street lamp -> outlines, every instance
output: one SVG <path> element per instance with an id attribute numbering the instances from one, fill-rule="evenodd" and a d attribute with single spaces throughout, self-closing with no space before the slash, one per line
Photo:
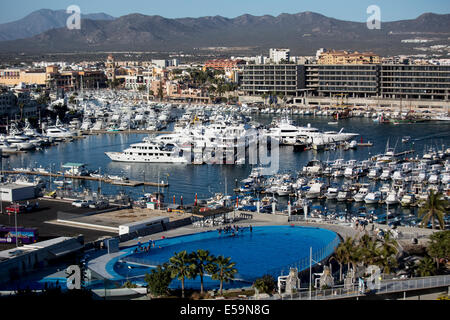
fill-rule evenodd
<path id="1" fill-rule="evenodd" d="M 17 222 L 17 211 L 19 210 L 19 206 L 18 202 L 15 207 L 14 202 L 12 208 L 13 206 L 15 213 L 15 233 L 16 237 L 15 235 L 16 241 L 16 247 L 18 247 L 18 239 Z M 17 205 L 17 209 L 16 207 Z"/>
<path id="2" fill-rule="evenodd" d="M 311 289 L 312 281 L 312 263 L 313 261 L 319 265 L 321 265 L 321 263 L 312 259 L 312 247 L 310 247 L 310 260 L 309 277 L 309 300 L 311 300 L 312 292 L 312 287 Z"/>
<path id="3" fill-rule="evenodd" d="M 128 265 L 127 268 L 127 283 L 128 281 L 130 269 L 131 271 L 132 267 Z"/>

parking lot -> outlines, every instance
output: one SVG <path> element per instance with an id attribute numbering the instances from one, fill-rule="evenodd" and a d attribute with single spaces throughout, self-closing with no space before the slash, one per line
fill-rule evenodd
<path id="1" fill-rule="evenodd" d="M 71 205 L 70 203 L 52 200 L 29 200 L 30 205 L 34 205 L 38 201 L 38 208 L 28 212 L 17 214 L 17 225 L 24 227 L 33 227 L 38 228 L 39 236 L 39 241 L 62 236 L 76 236 L 80 234 L 84 235 L 85 242 L 91 242 L 103 236 L 113 236 L 117 234 L 90 229 L 85 229 L 67 226 L 46 223 L 46 221 L 56 220 L 58 215 L 58 211 L 74 214 L 83 214 L 95 211 L 95 209 L 87 208 L 77 208 Z M 0 225 L 11 226 L 15 226 L 15 214 L 10 215 L 6 214 L 6 208 L 10 206 L 11 202 L 2 202 L 2 214 L 0 214 Z M 5 250 L 14 246 L 10 244 L 0 244 L 0 250 Z M 25 202 L 21 202 L 21 204 L 26 204 L 26 200 Z"/>

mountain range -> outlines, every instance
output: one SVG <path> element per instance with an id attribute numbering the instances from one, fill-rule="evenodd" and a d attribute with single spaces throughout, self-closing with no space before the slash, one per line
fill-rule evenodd
<path id="1" fill-rule="evenodd" d="M 33 36 L 52 29 L 65 27 L 67 19 L 70 15 L 64 10 L 58 10 L 42 9 L 33 12 L 19 20 L 7 23 L 0 24 L 0 41 L 9 40 L 13 40 L 31 37 Z M 93 14 L 81 14 L 81 19 L 100 20 L 112 20 L 116 18 L 104 13 L 95 13 Z"/>
<path id="2" fill-rule="evenodd" d="M 70 30 L 65 27 L 56 27 L 24 39 L 18 39 L 0 42 L 0 52 L 7 53 L 87 52 L 112 51 L 194 51 L 207 48 L 222 47 L 246 48 L 253 52 L 264 52 L 271 47 L 283 47 L 290 48 L 293 54 L 314 54 L 317 49 L 323 47 L 327 48 L 366 51 L 373 51 L 381 55 L 413 53 L 417 44 L 400 43 L 402 39 L 425 37 L 433 40 L 433 44 L 449 44 L 450 30 L 450 14 L 425 13 L 415 19 L 381 23 L 381 30 L 368 30 L 366 23 L 339 20 L 312 12 L 300 12 L 302 13 L 256 16 L 247 14 L 234 18 L 227 18 L 220 16 L 169 19 L 156 15 L 131 14 L 116 18 L 103 14 L 98 14 L 94 17 L 87 15 L 82 17 L 80 30 Z M 23 30 L 28 30 L 26 21 L 22 21 Z M 0 35 L 2 32 L 4 25 L 0 25 Z"/>

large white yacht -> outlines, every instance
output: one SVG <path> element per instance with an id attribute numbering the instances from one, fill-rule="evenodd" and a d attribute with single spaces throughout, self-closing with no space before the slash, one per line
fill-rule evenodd
<path id="1" fill-rule="evenodd" d="M 46 135 L 51 138 L 69 138 L 74 136 L 75 134 L 67 129 L 62 127 L 54 126 L 49 126 L 46 130 Z"/>
<path id="2" fill-rule="evenodd" d="M 280 144 L 294 144 L 299 141 L 320 144 L 347 141 L 359 135 L 355 133 L 344 133 L 342 128 L 339 132 L 333 131 L 329 131 L 323 132 L 318 129 L 313 127 L 309 124 L 305 127 L 295 126 L 289 118 L 282 118 L 279 122 L 275 123 L 274 127 L 270 128 L 269 134 L 280 141 Z"/>
<path id="3" fill-rule="evenodd" d="M 155 143 L 148 140 L 144 142 L 133 144 L 122 152 L 108 152 L 104 153 L 113 161 L 126 162 L 157 163 L 187 163 L 188 161 L 182 156 L 182 152 L 178 149 L 173 146 Z"/>
<path id="4" fill-rule="evenodd" d="M 48 126 L 45 132 L 46 136 L 50 137 L 51 138 L 70 138 L 75 136 L 76 132 L 70 130 L 64 127 L 58 117 L 54 126 Z"/>
<path id="5" fill-rule="evenodd" d="M 280 144 L 292 145 L 296 143 L 300 135 L 300 131 L 299 128 L 292 124 L 292 122 L 287 118 L 282 118 L 276 125 L 276 126 L 269 129 L 269 134 L 280 142 Z"/>

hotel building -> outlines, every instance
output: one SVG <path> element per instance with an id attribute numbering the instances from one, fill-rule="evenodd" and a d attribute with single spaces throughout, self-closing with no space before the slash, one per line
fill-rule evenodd
<path id="1" fill-rule="evenodd" d="M 246 95 L 258 95 L 275 93 L 276 94 L 282 94 L 286 96 L 298 96 L 299 90 L 305 87 L 305 69 L 303 65 L 289 64 L 250 64 L 244 66 L 241 89 L 243 90 Z"/>

